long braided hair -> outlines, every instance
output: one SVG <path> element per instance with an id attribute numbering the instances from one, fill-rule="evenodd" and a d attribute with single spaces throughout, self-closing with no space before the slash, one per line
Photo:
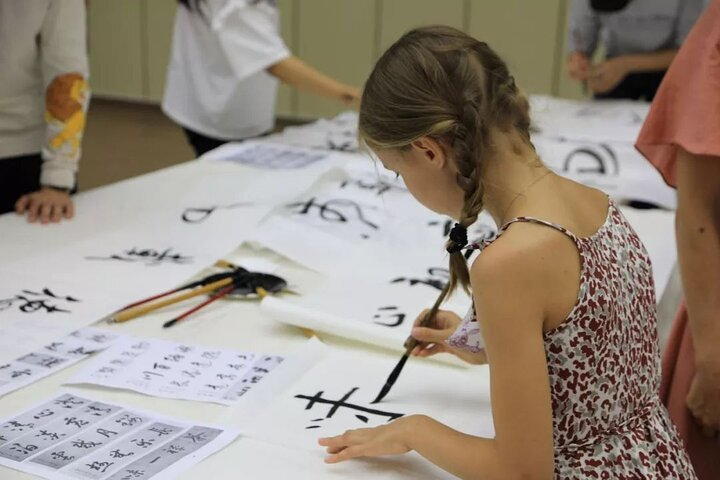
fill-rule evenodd
<path id="1" fill-rule="evenodd" d="M 484 157 L 488 151 L 489 131 L 494 128 L 507 132 L 515 130 L 531 147 L 529 105 L 527 99 L 519 90 L 505 63 L 487 44 L 451 27 L 433 26 L 414 29 L 404 35 L 387 50 L 378 61 L 364 87 L 359 114 L 359 135 L 365 145 L 374 150 L 390 149 L 407 150 L 415 140 L 427 135 L 451 147 L 457 170 L 457 183 L 464 193 L 464 202 L 458 224 L 466 228 L 474 224 L 483 208 L 483 183 Z M 450 253 L 450 280 L 438 299 L 438 305 L 459 285 L 468 292 L 470 283 L 468 266 L 462 251 Z"/>

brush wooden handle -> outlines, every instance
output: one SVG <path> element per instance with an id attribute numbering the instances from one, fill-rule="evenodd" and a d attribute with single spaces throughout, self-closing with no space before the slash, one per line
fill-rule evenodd
<path id="1" fill-rule="evenodd" d="M 177 296 L 147 305 L 142 305 L 122 311 L 112 317 L 112 323 L 121 323 L 138 317 L 155 310 L 210 292 L 231 284 L 234 278 L 225 278 L 196 289 L 190 291 Z"/>

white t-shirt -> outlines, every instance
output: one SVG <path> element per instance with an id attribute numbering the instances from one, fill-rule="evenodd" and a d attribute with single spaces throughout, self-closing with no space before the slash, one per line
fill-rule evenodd
<path id="1" fill-rule="evenodd" d="M 259 135 L 273 128 L 275 104 L 278 80 L 265 70 L 291 55 L 279 33 L 279 14 L 276 0 L 204 0 L 200 5 L 200 12 L 179 6 L 176 14 L 171 56 L 162 106 L 164 112 L 182 126 L 207 136 L 227 140 L 237 140 Z"/>

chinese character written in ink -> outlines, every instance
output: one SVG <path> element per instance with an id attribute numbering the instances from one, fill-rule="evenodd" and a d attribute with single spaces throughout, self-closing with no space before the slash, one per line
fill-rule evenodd
<path id="1" fill-rule="evenodd" d="M 0 311 L 6 310 L 17 304 L 19 311 L 26 313 L 32 313 L 43 310 L 47 313 L 71 313 L 71 310 L 61 308 L 57 306 L 63 302 L 72 303 L 76 303 L 81 301 L 79 299 L 69 296 L 64 297 L 54 294 L 49 288 L 45 288 L 40 292 L 35 292 L 27 290 L 22 290 L 20 294 L 16 294 L 15 297 L 0 299 Z M 62 306 L 68 307 L 67 304 Z"/>
<path id="2" fill-rule="evenodd" d="M 125 366 L 129 364 L 130 362 L 129 360 L 119 359 L 115 359 L 109 362 L 109 363 L 113 365 L 120 366 Z"/>
<path id="3" fill-rule="evenodd" d="M 10 373 L 11 378 L 17 378 L 25 375 L 30 376 L 32 372 L 31 371 L 30 369 L 25 369 L 21 370 L 15 370 Z"/>
<path id="4" fill-rule="evenodd" d="M 125 413 L 119 418 L 114 421 L 124 427 L 133 426 L 137 424 L 142 422 L 142 417 L 134 416 L 128 413 Z"/>
<path id="5" fill-rule="evenodd" d="M 362 179 L 351 179 L 343 181 L 340 185 L 341 190 L 351 185 L 355 186 L 362 190 L 375 191 L 378 196 L 380 196 L 389 191 L 396 189 L 404 192 L 406 190 L 399 185 L 391 183 L 379 177 L 377 180 L 369 182 Z"/>
<path id="6" fill-rule="evenodd" d="M 117 435 L 118 433 L 119 432 L 112 431 L 102 428 L 96 428 L 96 433 L 105 437 L 106 438 L 110 438 L 111 435 Z"/>
<path id="7" fill-rule="evenodd" d="M 112 411 L 112 407 L 104 408 L 94 405 L 90 405 L 87 407 L 87 411 L 91 413 L 94 416 L 101 416 L 104 414 L 110 414 Z"/>
<path id="8" fill-rule="evenodd" d="M 125 470 L 126 475 L 121 478 L 121 480 L 131 480 L 142 477 L 146 474 L 144 470 L 134 469 L 129 469 Z"/>
<path id="9" fill-rule="evenodd" d="M 208 360 L 214 360 L 216 359 L 220 356 L 221 352 L 217 351 L 206 351 L 201 354 L 201 357 Z"/>
<path id="10" fill-rule="evenodd" d="M 162 451 L 172 455 L 180 453 L 185 450 L 185 448 L 179 445 L 170 444 L 169 446 L 163 448 Z"/>
<path id="11" fill-rule="evenodd" d="M 190 382 L 189 380 L 183 381 L 181 382 L 177 380 L 172 380 L 174 381 L 170 381 L 170 384 L 177 387 L 184 388 L 188 387 Z"/>
<path id="12" fill-rule="evenodd" d="M 352 200 L 342 199 L 337 199 L 329 200 L 324 203 L 318 202 L 316 198 L 312 197 L 306 202 L 301 202 L 288 205 L 288 209 L 293 209 L 292 213 L 300 215 L 307 215 L 314 209 L 316 209 L 320 219 L 330 223 L 340 223 L 345 224 L 349 222 L 350 216 L 354 213 L 358 221 L 373 230 L 378 230 L 379 226 L 365 218 L 365 213 L 362 206 Z M 368 234 L 362 234 L 362 238 L 369 238 Z M 375 207 L 366 207 L 370 209 Z"/>
<path id="13" fill-rule="evenodd" d="M 56 399 L 53 404 L 61 406 L 61 408 L 71 409 L 77 406 L 82 405 L 86 402 L 82 400 L 74 398 L 75 397 L 71 397 L 66 399 Z"/>
<path id="14" fill-rule="evenodd" d="M 180 354 L 171 354 L 164 357 L 164 361 L 169 361 L 177 363 L 185 358 L 185 356 Z"/>
<path id="15" fill-rule="evenodd" d="M 226 379 L 231 381 L 236 379 L 237 377 L 237 375 L 231 374 L 216 374 L 216 377 L 222 380 L 224 380 Z"/>
<path id="16" fill-rule="evenodd" d="M 265 368 L 254 366 L 256 367 L 252 367 L 252 370 L 257 373 L 262 373 L 264 374 L 269 373 L 269 370 Z"/>
<path id="17" fill-rule="evenodd" d="M 449 281 L 449 270 L 445 268 L 434 267 L 427 270 L 428 274 L 428 278 L 423 279 L 402 277 L 391 280 L 390 283 L 402 283 L 407 282 L 410 286 L 423 285 L 429 286 L 438 290 L 442 290 L 447 282 Z"/>
<path id="18" fill-rule="evenodd" d="M 34 423 L 28 423 L 24 424 L 14 420 L 8 422 L 7 423 L 7 424 L 2 427 L 5 428 L 10 428 L 10 431 L 17 431 L 21 432 L 27 430 L 25 429 L 30 429 L 34 428 Z"/>
<path id="19" fill-rule="evenodd" d="M 102 473 L 105 473 L 107 469 L 113 465 L 114 465 L 114 462 L 109 462 L 105 461 L 103 462 L 97 461 L 93 461 L 92 463 L 84 464 L 87 466 L 92 470 L 98 471 Z"/>
<path id="20" fill-rule="evenodd" d="M 171 368 L 170 366 L 155 362 L 153 365 L 153 369 L 168 370 L 172 369 Z"/>
<path id="21" fill-rule="evenodd" d="M 189 371 L 186 370 L 182 370 L 181 373 L 183 375 L 190 378 L 194 378 L 202 374 L 201 373 L 199 370 Z"/>
<path id="22" fill-rule="evenodd" d="M 378 308 L 378 313 L 373 316 L 374 323 L 385 326 L 390 327 L 396 327 L 402 325 L 405 319 L 406 314 L 398 311 L 398 306 L 386 306 Z M 388 322 L 381 320 L 384 318 L 391 318 L 392 320 Z"/>
<path id="23" fill-rule="evenodd" d="M 59 440 L 61 436 L 62 437 L 66 436 L 66 434 L 62 434 L 60 435 L 56 433 L 52 432 L 42 429 L 34 436 L 47 440 Z"/>
<path id="24" fill-rule="evenodd" d="M 143 371 L 142 373 L 144 380 L 150 380 L 154 378 L 160 377 L 164 377 L 164 375 L 156 372 L 150 371 Z"/>
<path id="25" fill-rule="evenodd" d="M 134 247 L 119 254 L 114 254 L 107 257 L 89 256 L 84 257 L 89 260 L 115 260 L 125 262 L 134 263 L 138 262 L 150 266 L 154 266 L 162 264 L 186 264 L 192 262 L 192 257 L 181 255 L 183 254 L 173 253 L 171 248 L 160 251 L 153 249 L 141 249 Z"/>
<path id="26" fill-rule="evenodd" d="M 82 356 L 89 355 L 96 352 L 95 351 L 95 350 L 88 349 L 83 346 L 81 346 L 67 352 L 69 353 L 69 354 L 77 356 Z"/>
<path id="27" fill-rule="evenodd" d="M 213 365 L 211 361 L 206 362 L 202 362 L 194 361 L 195 362 L 191 362 L 190 364 L 197 367 L 208 368 L 212 366 Z"/>
<path id="28" fill-rule="evenodd" d="M 190 346 L 184 345 L 178 345 L 176 348 L 176 350 L 180 351 L 182 353 L 188 353 L 192 351 L 194 349 Z"/>
<path id="29" fill-rule="evenodd" d="M 105 374 L 111 374 L 115 373 L 116 369 L 111 367 L 104 366 L 98 370 L 98 373 Z"/>
<path id="30" fill-rule="evenodd" d="M 250 203 L 242 202 L 223 206 L 200 207 L 196 208 L 186 208 L 181 217 L 182 221 L 186 223 L 195 224 L 204 222 L 208 218 L 217 210 L 229 210 L 245 206 L 253 205 Z"/>
<path id="31" fill-rule="evenodd" d="M 90 340 L 96 343 L 103 343 L 107 342 L 110 338 L 108 335 L 102 334 L 93 334 L 90 338 Z"/>
<path id="32" fill-rule="evenodd" d="M 246 366 L 243 364 L 227 364 L 228 367 L 238 371 L 244 368 Z"/>
<path id="33" fill-rule="evenodd" d="M 193 444 L 197 443 L 201 443 L 207 440 L 206 433 L 204 432 L 194 433 L 188 432 L 181 438 L 183 439 L 191 441 Z"/>
<path id="34" fill-rule="evenodd" d="M 44 347 L 45 349 L 49 351 L 56 352 L 58 348 L 65 344 L 62 342 L 52 342 L 52 343 Z"/>
<path id="35" fill-rule="evenodd" d="M 65 359 L 59 358 L 49 357 L 51 358 L 45 358 L 40 361 L 40 365 L 47 368 L 51 368 L 57 365 L 62 363 L 65 362 Z"/>
<path id="36" fill-rule="evenodd" d="M 404 414 L 384 411 L 355 404 L 348 403 L 349 398 L 358 390 L 358 387 L 354 387 L 338 400 L 330 400 L 323 397 L 324 391 L 320 391 L 313 396 L 296 395 L 295 398 L 309 401 L 304 410 L 310 410 L 318 404 L 329 405 L 330 407 L 325 417 L 311 420 L 314 424 L 305 428 L 310 429 L 321 428 L 316 422 L 331 418 L 342 408 L 356 412 L 355 417 L 364 423 L 369 421 L 368 417 L 363 414 L 368 414 L 387 418 L 388 422 L 404 416 Z"/>
<path id="37" fill-rule="evenodd" d="M 143 350 L 149 348 L 150 344 L 148 342 L 142 341 L 132 345 L 130 348 L 136 350 Z"/>
<path id="38" fill-rule="evenodd" d="M 150 439 L 148 440 L 140 438 L 137 438 L 130 441 L 140 448 L 147 448 L 153 445 L 155 441 L 155 439 Z"/>
<path id="39" fill-rule="evenodd" d="M 73 447 L 77 448 L 88 449 L 94 448 L 103 444 L 100 442 L 92 442 L 86 441 L 79 439 L 72 441 L 72 443 Z"/>
<path id="40" fill-rule="evenodd" d="M 111 459 L 112 458 L 122 458 L 134 455 L 136 453 L 134 452 L 123 453 L 118 449 L 116 449 L 110 452 Z"/>
<path id="41" fill-rule="evenodd" d="M 51 453 L 51 457 L 55 460 L 59 460 L 67 462 L 69 462 L 75 459 L 75 456 L 68 456 L 64 450 L 60 451 Z"/>
<path id="42" fill-rule="evenodd" d="M 23 445 L 19 443 L 14 443 L 10 446 L 10 450 L 18 452 L 22 455 L 27 455 L 32 452 L 38 449 L 39 448 L 35 445 L 31 444 Z"/>
<path id="43" fill-rule="evenodd" d="M 227 388 L 229 386 L 226 384 L 219 385 L 209 384 L 205 384 L 205 387 L 209 388 L 214 391 Z"/>
<path id="44" fill-rule="evenodd" d="M 53 410 L 46 408 L 37 413 L 32 417 L 37 420 L 38 419 L 46 417 L 51 416 L 55 413 Z"/>
<path id="45" fill-rule="evenodd" d="M 151 428 L 150 427 L 149 432 L 151 432 L 156 433 L 158 437 L 160 437 L 168 435 L 172 433 L 174 431 L 170 428 L 168 428 L 155 426 Z"/>

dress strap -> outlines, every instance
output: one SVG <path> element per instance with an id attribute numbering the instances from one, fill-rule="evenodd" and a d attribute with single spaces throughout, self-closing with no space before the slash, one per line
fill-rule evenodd
<path id="1" fill-rule="evenodd" d="M 578 237 L 569 230 L 560 225 L 533 217 L 515 217 L 507 222 L 499 229 L 495 235 L 490 238 L 482 239 L 471 243 L 462 250 L 466 250 L 466 257 L 470 255 L 472 251 L 479 250 L 481 251 L 496 240 L 514 223 L 532 223 L 546 226 L 559 231 L 571 239 L 579 248 L 580 244 Z"/>
<path id="2" fill-rule="evenodd" d="M 577 245 L 579 241 L 578 237 L 566 228 L 560 225 L 533 217 L 516 217 L 505 223 L 500 229 L 498 233 L 498 237 L 504 233 L 511 224 L 518 223 L 532 223 L 546 226 L 561 232 L 567 236 Z"/>

